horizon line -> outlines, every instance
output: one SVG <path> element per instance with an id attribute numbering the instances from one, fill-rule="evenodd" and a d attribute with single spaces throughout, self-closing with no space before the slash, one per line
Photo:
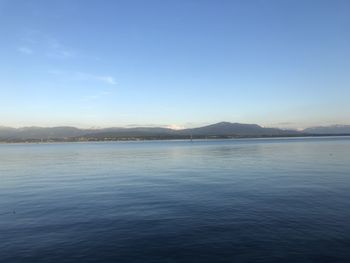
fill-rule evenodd
<path id="1" fill-rule="evenodd" d="M 223 123 L 235 124 L 250 125 L 257 125 L 263 128 L 274 128 L 284 130 L 294 130 L 299 131 L 304 130 L 310 128 L 335 127 L 350 126 L 350 124 L 338 124 L 318 125 L 310 126 L 303 128 L 283 128 L 276 126 L 270 126 L 262 125 L 255 123 L 232 122 L 224 121 L 219 122 L 202 124 L 201 126 L 188 127 L 182 126 L 178 128 L 174 128 L 178 125 L 171 124 L 171 125 L 162 124 L 156 125 L 158 124 L 130 124 L 123 126 L 92 126 L 86 127 L 70 125 L 62 125 L 46 126 L 34 125 L 14 126 L 0 125 L 0 129 L 8 128 L 9 129 L 14 129 L 37 128 L 74 128 L 82 130 L 98 130 L 115 128 L 122 129 L 145 128 L 160 128 L 174 130 L 182 130 L 199 128 L 212 125 Z"/>

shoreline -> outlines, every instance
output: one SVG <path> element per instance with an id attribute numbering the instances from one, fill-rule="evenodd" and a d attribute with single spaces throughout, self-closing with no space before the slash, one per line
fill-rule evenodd
<path id="1" fill-rule="evenodd" d="M 76 143 L 105 143 L 112 142 L 116 143 L 141 142 L 188 142 L 213 141 L 221 141 L 242 140 L 246 140 L 253 139 L 251 140 L 270 139 L 292 139 L 315 138 L 346 138 L 350 137 L 350 134 L 312 134 L 308 135 L 302 134 L 304 135 L 280 136 L 243 136 L 237 137 L 219 136 L 195 137 L 191 139 L 189 138 L 133 138 L 111 139 L 102 140 L 104 139 L 79 140 L 69 140 L 53 139 L 49 139 L 46 141 L 39 140 L 17 141 L 0 141 L 0 145 L 9 144 L 31 144 L 29 145 L 38 144 L 53 144 Z"/>

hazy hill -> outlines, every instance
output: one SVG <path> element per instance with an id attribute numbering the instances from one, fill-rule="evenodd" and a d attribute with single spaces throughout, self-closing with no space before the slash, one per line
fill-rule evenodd
<path id="1" fill-rule="evenodd" d="M 104 138 L 113 138 L 142 137 L 153 137 L 172 136 L 176 136 L 176 131 L 171 129 L 155 127 L 138 127 L 134 128 L 110 128 L 102 129 L 94 131 L 89 131 L 84 134 L 87 137 L 93 137 L 101 139 Z"/>
<path id="2" fill-rule="evenodd" d="M 291 134 L 296 134 L 300 133 L 296 131 L 291 131 L 283 130 L 275 128 L 265 128 L 255 124 L 247 124 L 224 122 L 218 123 L 202 127 L 191 129 L 186 129 L 179 132 L 186 133 L 192 133 L 193 135 L 212 136 L 279 136 Z"/>
<path id="3" fill-rule="evenodd" d="M 128 137 L 156 136 L 167 135 L 174 135 L 175 131 L 170 129 L 162 128 L 136 127 L 138 128 L 116 128 L 94 129 L 80 129 L 73 127 L 30 127 L 18 128 L 0 127 L 0 141 L 11 141 L 42 140 L 70 139 L 68 138 L 74 139 L 72 138 L 86 137 L 100 139 L 111 137 L 113 138 Z"/>
<path id="4" fill-rule="evenodd" d="M 117 128 L 93 129 L 80 129 L 73 127 L 52 127 L 48 128 L 38 127 L 13 128 L 5 127 L 0 127 L 0 141 L 26 141 L 49 140 L 65 140 L 69 141 L 80 140 L 103 140 L 108 139 L 112 140 L 125 139 L 164 139 L 189 138 L 192 134 L 193 138 L 219 137 L 223 138 L 240 137 L 260 137 L 283 136 L 292 136 L 301 135 L 302 133 L 291 130 L 290 131 L 273 128 L 265 128 L 255 124 L 246 124 L 223 122 L 197 128 L 178 130 L 174 130 L 166 128 L 156 127 Z"/>
<path id="5" fill-rule="evenodd" d="M 30 127 L 16 128 L 0 127 L 0 139 L 6 140 L 7 139 L 18 139 L 22 140 L 31 139 L 38 139 L 59 138 L 63 138 L 70 137 L 79 136 L 85 133 L 85 131 L 77 128 L 71 127 L 54 127 L 50 128 L 40 127 Z"/>
<path id="6" fill-rule="evenodd" d="M 313 134 L 350 134 L 350 125 L 333 125 L 331 126 L 324 126 L 314 127 L 308 128 L 303 130 L 303 132 Z"/>

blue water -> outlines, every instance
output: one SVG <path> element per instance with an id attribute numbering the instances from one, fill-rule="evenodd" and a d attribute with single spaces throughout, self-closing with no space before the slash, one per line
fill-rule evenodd
<path id="1" fill-rule="evenodd" d="M 19 144 L 0 144 L 0 262 L 223 262 L 350 262 L 350 137 L 331 138 L 263 139 L 196 141 L 117 142 L 99 143 Z"/>

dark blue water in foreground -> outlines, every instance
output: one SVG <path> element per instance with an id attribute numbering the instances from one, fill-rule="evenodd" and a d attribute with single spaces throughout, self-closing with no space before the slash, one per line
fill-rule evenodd
<path id="1" fill-rule="evenodd" d="M 222 262 L 350 262 L 350 138 L 300 138 L 296 139 L 252 139 L 248 140 L 145 142 L 43 144 L 24 144 L 0 145 L 0 262 Z"/>

